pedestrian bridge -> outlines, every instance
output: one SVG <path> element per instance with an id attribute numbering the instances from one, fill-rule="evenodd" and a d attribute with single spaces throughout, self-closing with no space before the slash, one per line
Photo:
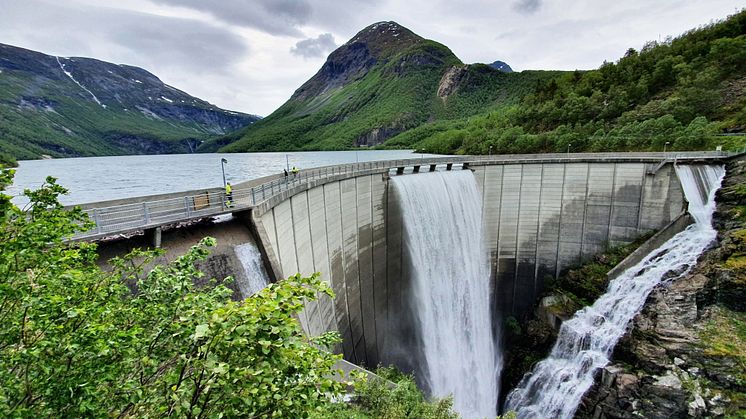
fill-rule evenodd
<path id="1" fill-rule="evenodd" d="M 295 177 L 272 176 L 234 185 L 232 206 L 228 208 L 223 188 L 219 188 L 82 205 L 96 227 L 73 238 L 79 240 L 95 240 L 124 234 L 121 240 L 107 241 L 99 246 L 103 256 L 112 256 L 142 242 L 142 236 L 127 238 L 125 234 L 144 229 L 160 240 L 161 228 L 232 212 L 234 221 L 212 225 L 164 229 L 163 247 L 168 251 L 182 251 L 205 235 L 214 235 L 223 246 L 215 249 L 207 274 L 220 278 L 235 273 L 240 263 L 233 248 L 245 242 L 255 242 L 272 281 L 297 273 L 308 274 L 318 271 L 337 293 L 334 300 L 324 297 L 308 304 L 299 318 L 305 331 L 315 334 L 334 329 L 342 334 L 344 358 L 359 365 L 375 366 L 380 362 L 393 362 L 406 369 L 405 343 L 412 334 L 406 321 L 407 262 L 403 259 L 402 219 L 395 195 L 387 183 L 391 176 L 449 170 L 472 170 L 481 190 L 484 229 L 491 260 L 495 311 L 517 316 L 525 315 L 542 291 L 545 280 L 613 245 L 628 243 L 644 233 L 660 230 L 680 217 L 686 204 L 673 164 L 722 163 L 732 156 L 717 152 L 684 153 L 607 153 L 477 156 L 453 156 L 350 164 L 303 170 Z"/>

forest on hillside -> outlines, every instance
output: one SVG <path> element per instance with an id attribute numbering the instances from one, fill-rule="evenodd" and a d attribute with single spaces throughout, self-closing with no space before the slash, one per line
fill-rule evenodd
<path id="1" fill-rule="evenodd" d="M 482 114 L 468 118 L 433 121 L 389 139 L 384 148 L 416 148 L 423 152 L 477 154 L 562 152 L 569 151 L 649 151 L 709 149 L 721 144 L 727 149 L 741 149 L 746 145 L 746 10 L 721 21 L 692 30 L 678 37 L 659 42 L 652 41 L 645 44 L 640 51 L 631 48 L 615 63 L 606 62 L 597 70 L 562 73 L 551 79 L 537 80 L 532 92 L 524 96 L 518 104 L 492 107 Z"/>

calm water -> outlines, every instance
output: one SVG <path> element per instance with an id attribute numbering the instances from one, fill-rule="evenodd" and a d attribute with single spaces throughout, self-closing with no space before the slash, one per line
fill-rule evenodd
<path id="1" fill-rule="evenodd" d="M 222 186 L 221 157 L 229 160 L 225 167 L 226 177 L 229 182 L 236 183 L 272 174 L 281 173 L 286 166 L 286 156 L 290 167 L 296 166 L 301 169 L 336 164 L 420 157 L 424 155 L 405 150 L 366 150 L 361 151 L 307 152 L 279 153 L 200 154 L 98 157 L 20 161 L 14 184 L 8 191 L 15 196 L 20 195 L 24 188 L 38 188 L 47 176 L 57 177 L 59 183 L 70 190 L 70 194 L 61 198 L 63 204 L 76 204 L 213 187 Z M 13 202 L 21 206 L 25 200 L 18 196 Z"/>

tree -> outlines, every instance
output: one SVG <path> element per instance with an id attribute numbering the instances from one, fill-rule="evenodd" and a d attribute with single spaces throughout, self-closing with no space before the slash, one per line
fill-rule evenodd
<path id="1" fill-rule="evenodd" d="M 305 301 L 315 299 L 317 291 L 332 296 L 332 290 L 315 275 L 305 278 L 297 275 L 270 286 L 243 302 L 231 302 L 229 288 L 213 283 L 212 288 L 196 290 L 192 281 L 201 276 L 194 263 L 206 257 L 215 240 L 208 238 L 169 265 L 157 267 L 146 273 L 143 267 L 159 254 L 155 251 L 137 250 L 112 262 L 114 270 L 105 273 L 96 264 L 96 248 L 93 244 L 64 242 L 65 238 L 89 225 L 80 209 L 67 210 L 58 203 L 58 196 L 67 191 L 50 178 L 38 191 L 24 191 L 30 202 L 26 212 L 14 206 L 7 195 L 0 193 L 0 320 L 0 417 L 114 416 L 184 416 L 305 417 L 329 404 L 343 390 L 333 366 L 340 357 L 321 349 L 338 341 L 335 332 L 308 339 L 302 332 L 295 317 Z M 13 171 L 0 171 L 0 191 L 12 181 Z"/>

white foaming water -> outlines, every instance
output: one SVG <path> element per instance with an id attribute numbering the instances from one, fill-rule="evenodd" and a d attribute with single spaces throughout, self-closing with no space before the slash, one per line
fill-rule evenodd
<path id="1" fill-rule="evenodd" d="M 244 298 L 248 297 L 259 291 L 267 286 L 269 282 L 268 277 L 261 258 L 261 253 L 254 243 L 249 242 L 241 245 L 235 246 L 234 250 L 244 269 L 248 281 L 236 281 L 241 293 Z"/>
<path id="2" fill-rule="evenodd" d="M 663 280 L 669 281 L 686 275 L 695 264 L 699 256 L 716 236 L 716 232 L 711 225 L 715 204 L 714 197 L 725 173 L 723 166 L 676 166 L 677 171 L 695 223 L 673 237 L 632 267 L 610 282 L 607 291 L 591 306 L 579 311 L 569 320 L 562 324 L 557 340 L 549 356 L 534 367 L 508 396 L 505 405 L 506 410 L 516 410 L 518 418 L 572 418 L 584 394 L 593 384 L 594 371 L 606 365 L 617 341 L 623 336 L 630 321 L 642 308 L 651 290 Z"/>
<path id="3" fill-rule="evenodd" d="M 465 418 L 494 418 L 496 414 L 499 369 L 501 365 L 501 355 L 497 352 L 492 330 L 489 284 L 490 274 L 489 259 L 482 230 L 481 198 L 474 176 L 470 171 L 441 172 L 393 177 L 392 182 L 400 203 L 404 228 L 406 252 L 411 263 L 412 307 L 420 337 L 424 371 L 419 372 L 433 396 L 441 397 L 454 395 L 454 409 Z"/>

